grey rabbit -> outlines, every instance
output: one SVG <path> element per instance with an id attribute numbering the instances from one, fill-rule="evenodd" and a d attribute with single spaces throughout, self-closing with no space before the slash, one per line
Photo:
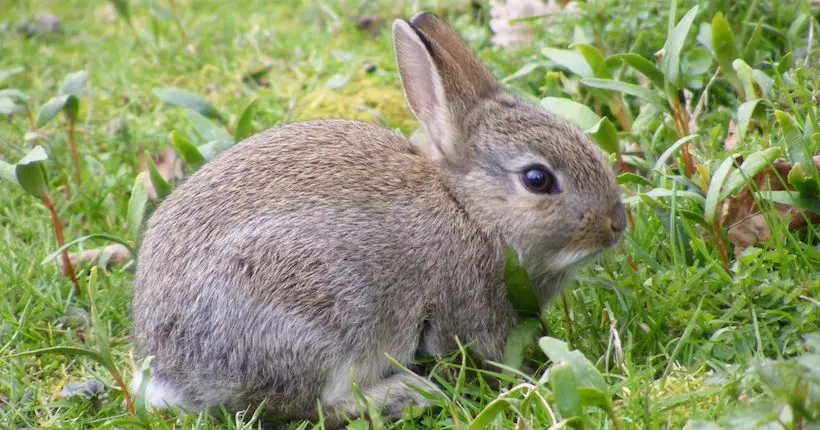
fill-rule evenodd
<path id="1" fill-rule="evenodd" d="M 395 20 L 392 31 L 399 73 L 409 107 L 422 126 L 420 134 L 409 140 L 380 126 L 345 120 L 321 120 L 282 125 L 251 136 L 208 162 L 173 191 L 150 218 L 140 248 L 132 308 L 135 346 L 139 357 L 153 356 L 152 375 L 145 383 L 145 398 L 151 408 L 180 408 L 199 412 L 221 406 L 236 412 L 264 402 L 267 414 L 282 420 L 318 420 L 318 403 L 327 424 L 337 425 L 359 415 L 353 384 L 387 417 L 398 417 L 405 406 L 430 404 L 421 391 L 435 393 L 433 382 L 395 366 L 391 359 L 409 367 L 418 355 L 445 354 L 457 348 L 456 337 L 480 359 L 500 361 L 507 335 L 517 318 L 502 281 L 506 246 L 514 247 L 535 283 L 542 306 L 558 293 L 581 265 L 618 243 L 625 225 L 625 214 L 612 169 L 603 153 L 575 126 L 507 93 L 452 29 L 432 13 L 419 13 L 411 21 Z M 143 381 L 138 376 L 131 385 L 136 389 Z"/>

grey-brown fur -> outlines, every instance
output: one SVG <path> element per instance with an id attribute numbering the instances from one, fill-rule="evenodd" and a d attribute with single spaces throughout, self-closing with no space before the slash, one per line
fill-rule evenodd
<path id="1" fill-rule="evenodd" d="M 443 355 L 456 347 L 456 336 L 483 359 L 500 360 L 507 333 L 516 320 L 502 281 L 504 245 L 515 246 L 537 283 L 543 304 L 556 293 L 579 264 L 618 241 L 625 219 L 612 173 L 598 149 L 574 127 L 506 94 L 449 27 L 430 14 L 420 14 L 409 24 L 400 20 L 394 25 L 397 59 L 409 102 L 425 133 L 412 143 L 396 134 L 373 125 L 338 119 L 283 125 L 252 136 L 209 162 L 176 189 L 151 217 L 141 246 L 133 302 L 134 339 L 140 356 L 154 356 L 153 403 L 199 410 L 222 405 L 234 410 L 249 408 L 264 400 L 270 415 L 284 419 L 315 419 L 318 399 L 332 424 L 358 411 L 349 387 L 351 381 L 390 416 L 396 416 L 404 405 L 426 401 L 404 382 L 425 386 L 423 379 L 398 372 L 386 355 L 408 366 L 418 352 Z M 544 162 L 558 175 L 561 194 L 532 194 L 521 187 L 518 171 L 531 162 Z"/>

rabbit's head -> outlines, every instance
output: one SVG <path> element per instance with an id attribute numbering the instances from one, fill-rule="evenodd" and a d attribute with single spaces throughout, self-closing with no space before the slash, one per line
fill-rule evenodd
<path id="1" fill-rule="evenodd" d="M 418 151 L 438 164 L 446 183 L 469 217 L 501 234 L 504 241 L 518 251 L 524 264 L 533 276 L 559 275 L 618 243 L 625 226 L 625 214 L 612 169 L 601 151 L 578 128 L 534 105 L 515 98 L 505 91 L 453 30 L 433 14 L 421 13 L 409 22 L 398 20 L 393 25 L 394 44 L 399 72 L 409 106 L 422 125 L 421 136 L 413 141 Z"/>

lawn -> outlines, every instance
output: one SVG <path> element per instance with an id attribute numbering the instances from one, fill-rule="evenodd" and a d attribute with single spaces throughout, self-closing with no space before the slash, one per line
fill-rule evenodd
<path id="1" fill-rule="evenodd" d="M 524 20 L 532 40 L 504 47 L 490 29 L 490 5 L 481 1 L 219 1 L 167 0 L 105 1 L 4 0 L 0 20 L 0 243 L 0 428 L 257 428 L 255 413 L 215 416 L 145 411 L 138 392 L 124 396 L 117 379 L 130 380 L 144 366 L 131 355 L 129 311 L 134 264 L 127 251 L 138 246 L 140 227 L 160 198 L 197 165 L 248 134 L 286 122 L 338 116 L 374 122 L 410 135 L 417 126 L 405 103 L 393 58 L 390 22 L 426 9 L 446 18 L 509 89 L 576 123 L 611 156 L 629 213 L 629 227 L 621 245 L 579 273 L 575 283 L 541 315 L 548 332 L 537 344 L 522 330 L 513 337 L 507 362 L 480 366 L 459 350 L 426 366 L 447 395 L 432 409 L 411 412 L 401 421 L 355 420 L 348 428 L 683 428 L 820 428 L 820 174 L 818 1 L 593 0 Z M 97 234 L 67 248 L 75 257 L 76 286 L 63 270 L 49 204 L 53 207 L 66 242 Z M 107 247 L 96 259 L 79 260 L 79 253 Z M 530 365 L 528 374 L 515 369 L 522 359 Z M 314 428 L 310 423 L 290 423 L 288 428 Z M 500 388 L 487 383 L 488 376 L 500 379 Z"/>

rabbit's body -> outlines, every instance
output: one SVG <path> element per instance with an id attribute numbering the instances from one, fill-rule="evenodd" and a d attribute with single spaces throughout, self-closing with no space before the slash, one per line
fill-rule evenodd
<path id="1" fill-rule="evenodd" d="M 263 395 L 269 407 L 289 413 L 314 412 L 316 399 L 332 404 L 350 392 L 351 370 L 359 386 L 369 387 L 395 371 L 384 354 L 409 365 L 420 346 L 429 354 L 446 353 L 455 347 L 453 335 L 477 340 L 477 353 L 498 360 L 504 334 L 514 320 L 506 307 L 478 318 L 468 313 L 477 306 L 490 309 L 507 300 L 498 268 L 502 251 L 498 233 L 475 224 L 440 180 L 437 166 L 413 153 L 407 140 L 377 126 L 349 121 L 323 121 L 285 125 L 252 137 L 201 168 L 162 205 L 151 218 L 141 252 L 140 268 L 135 299 L 134 325 L 143 354 L 154 355 L 166 393 L 158 396 L 174 402 L 174 390 L 184 406 L 195 408 L 225 404 L 245 405 Z M 167 243 L 184 230 L 186 240 Z M 155 385 L 148 394 L 158 397 Z"/>
<path id="2" fill-rule="evenodd" d="M 147 401 L 153 406 L 171 405 L 200 410 L 222 405 L 236 411 L 264 401 L 270 415 L 282 418 L 317 418 L 317 400 L 331 425 L 358 413 L 353 384 L 387 416 L 394 417 L 407 405 L 428 403 L 408 382 L 430 393 L 436 389 L 419 376 L 402 372 L 390 359 L 409 366 L 417 354 L 447 354 L 461 342 L 483 359 L 500 361 L 507 334 L 517 320 L 502 280 L 506 245 L 515 249 L 535 282 L 541 305 L 551 298 L 581 264 L 618 242 L 626 220 L 612 170 L 596 146 L 572 125 L 506 93 L 451 29 L 431 14 L 420 14 L 409 23 L 397 20 L 393 28 L 398 67 L 409 105 L 422 126 L 421 138 L 411 141 L 374 125 L 338 120 L 292 124 L 265 131 L 235 146 L 201 168 L 166 199 L 151 218 L 140 249 L 133 310 L 135 340 L 141 356 L 154 356 L 154 377 L 148 382 Z"/>

